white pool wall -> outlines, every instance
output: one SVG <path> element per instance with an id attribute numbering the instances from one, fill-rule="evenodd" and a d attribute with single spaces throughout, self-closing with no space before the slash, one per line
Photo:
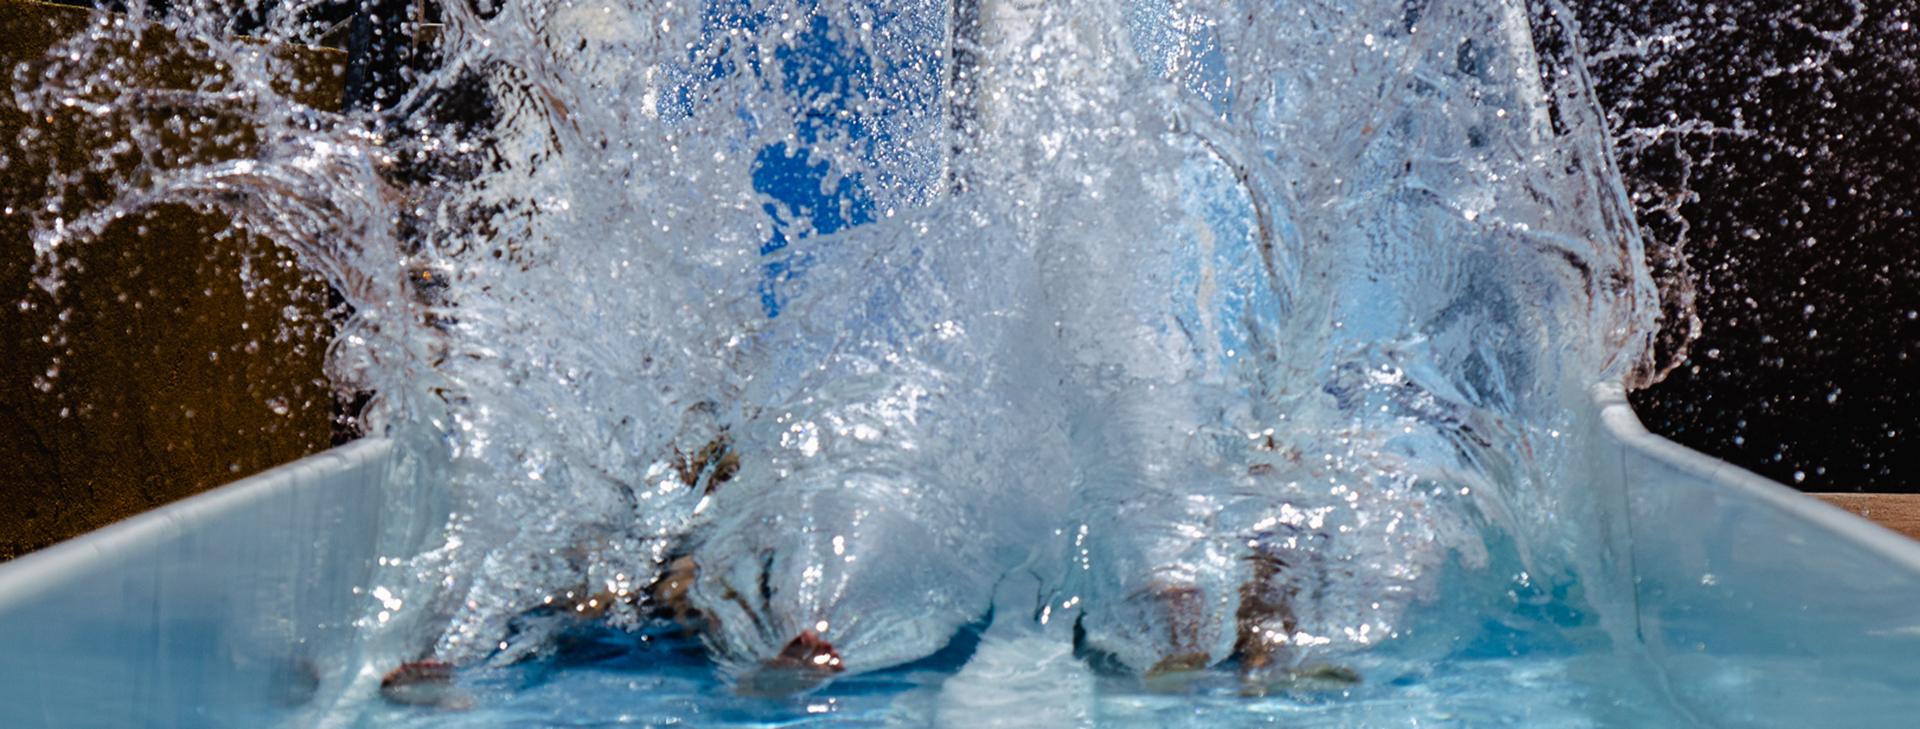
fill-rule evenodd
<path id="1" fill-rule="evenodd" d="M 315 680 L 364 651 L 365 638 L 353 624 L 368 615 L 368 586 L 385 551 L 403 551 L 434 525 L 416 467 L 388 439 L 365 439 L 217 488 L 0 565 L 0 727 L 190 727 L 259 726 L 282 705 L 312 703 L 323 687 Z"/>
<path id="2" fill-rule="evenodd" d="M 1600 445 L 1600 475 L 1624 487 L 1639 634 L 1679 705 L 1708 727 L 1910 727 L 1920 720 L 1920 543 L 1787 487 L 1651 434 L 1641 425 L 1617 384 L 1594 388 L 1608 440 Z"/>

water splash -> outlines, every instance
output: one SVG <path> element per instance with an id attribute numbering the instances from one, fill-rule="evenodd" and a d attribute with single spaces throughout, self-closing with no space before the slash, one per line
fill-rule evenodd
<path id="1" fill-rule="evenodd" d="M 422 439 L 446 458 L 452 513 L 436 547 L 403 563 L 420 586 L 388 592 L 411 619 L 373 623 L 454 664 L 519 662 L 546 649 L 527 616 L 562 610 L 634 629 L 659 609 L 705 624 L 705 642 L 741 687 L 807 688 L 841 670 L 861 672 L 929 655 L 962 627 L 1003 610 L 1072 639 L 1081 657 L 1107 670 L 1179 677 L 1237 656 L 1246 679 L 1379 646 L 1447 651 L 1403 634 L 1469 634 L 1419 616 L 1524 609 L 1557 600 L 1615 617 L 1534 626 L 1541 646 L 1619 627 L 1616 597 L 1565 598 L 1571 584 L 1602 590 L 1603 506 L 1581 487 L 1587 385 L 1649 376 L 1659 293 L 1572 30 L 1517 3 L 450 3 L 432 38 L 435 62 L 395 97 L 349 115 L 290 102 L 287 66 L 227 32 L 234 17 L 209 5 L 102 20 L 40 64 L 16 72 L 16 100 L 35 113 L 80 113 L 123 140 L 111 153 L 58 171 L 59 188 L 36 213 L 44 287 L 57 291 L 66 252 L 111 221 L 162 201 L 231 214 L 295 251 L 341 293 L 352 312 L 333 344 L 328 372 L 341 391 L 374 393 L 360 424 L 370 433 Z M 129 87 L 131 52 L 145 32 L 189 38 L 184 53 L 213 72 L 183 78 L 177 88 Z M 312 36 L 303 4 L 264 11 L 264 48 Z M 102 184 L 117 193 L 99 210 L 69 210 L 59 189 Z M 1023 570 L 1037 580 L 1032 594 L 995 601 L 995 585 Z"/>

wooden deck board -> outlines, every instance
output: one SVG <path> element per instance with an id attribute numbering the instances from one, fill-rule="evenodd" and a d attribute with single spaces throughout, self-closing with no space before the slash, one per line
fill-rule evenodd
<path id="1" fill-rule="evenodd" d="M 1913 539 L 1920 540 L 1920 494 L 1819 493 L 1809 495 L 1860 516 Z"/>

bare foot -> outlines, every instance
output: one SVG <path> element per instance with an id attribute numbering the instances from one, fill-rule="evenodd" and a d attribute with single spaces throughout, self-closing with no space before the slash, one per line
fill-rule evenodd
<path id="1" fill-rule="evenodd" d="M 685 623 L 689 615 L 695 612 L 688 600 L 688 592 L 698 576 L 698 565 L 692 556 L 683 556 L 674 560 L 652 586 L 652 597 L 655 604 L 666 608 L 671 611 L 676 622 Z"/>
<path id="2" fill-rule="evenodd" d="M 761 668 L 742 678 L 737 690 L 741 695 L 773 697 L 787 696 L 814 688 L 833 676 L 847 670 L 831 644 L 822 640 L 813 631 L 804 631 L 784 648 L 780 654 L 762 664 Z"/>
<path id="3" fill-rule="evenodd" d="M 1362 677 L 1353 669 L 1335 664 L 1315 663 L 1288 669 L 1264 673 L 1257 678 L 1243 676 L 1241 694 L 1245 696 L 1258 697 L 1284 693 L 1313 693 L 1345 690 L 1362 683 Z"/>
<path id="4" fill-rule="evenodd" d="M 1185 690 L 1192 679 L 1211 665 L 1213 661 L 1207 647 L 1210 642 L 1204 634 L 1207 623 L 1205 613 L 1206 607 L 1204 593 L 1198 588 L 1190 586 L 1162 586 L 1154 592 L 1162 606 L 1168 629 L 1168 652 L 1144 673 L 1147 690 L 1157 692 L 1177 692 Z"/>
<path id="5" fill-rule="evenodd" d="M 473 698 L 453 685 L 453 667 L 443 662 L 429 660 L 403 664 L 383 677 L 380 689 L 381 696 L 390 703 L 408 706 L 428 706 L 456 710 L 464 710 L 472 707 Z"/>

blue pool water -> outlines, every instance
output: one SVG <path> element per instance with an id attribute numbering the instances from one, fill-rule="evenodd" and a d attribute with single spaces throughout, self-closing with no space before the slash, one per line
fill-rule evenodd
<path id="1" fill-rule="evenodd" d="M 1449 660 L 1419 662 L 1380 654 L 1355 663 L 1364 680 L 1357 684 L 1303 682 L 1263 697 L 1246 697 L 1231 669 L 1198 675 L 1176 690 L 1147 690 L 1137 677 L 1098 675 L 1074 654 L 1072 645 L 1035 636 L 982 636 L 972 627 L 941 653 L 905 666 L 838 681 L 817 692 L 786 698 L 741 697 L 717 678 L 699 643 L 664 625 L 639 639 L 624 632 L 593 631 L 579 636 L 548 663 L 468 672 L 451 689 L 460 708 L 376 706 L 361 719 L 362 726 L 401 727 L 696 726 L 873 727 L 929 726 L 952 727 L 1463 727 L 1514 725 L 1534 727 L 1689 726 L 1641 677 L 1624 675 L 1613 657 L 1518 650 L 1519 643 L 1489 636 Z"/>

